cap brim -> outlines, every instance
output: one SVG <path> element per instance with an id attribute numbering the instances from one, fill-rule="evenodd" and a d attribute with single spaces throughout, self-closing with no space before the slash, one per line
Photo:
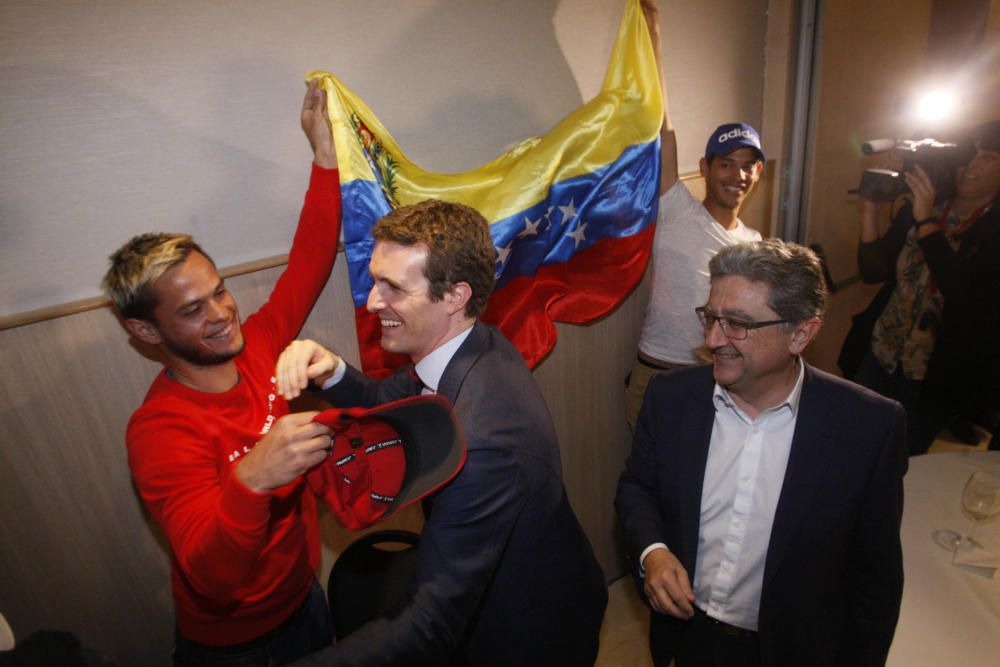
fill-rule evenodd
<path id="1" fill-rule="evenodd" d="M 751 143 L 737 144 L 725 153 L 715 152 L 706 152 L 706 160 L 711 157 L 723 157 L 743 148 L 750 148 L 756 153 L 761 162 L 766 163 L 766 157 L 763 151 L 755 145 Z"/>
<path id="2" fill-rule="evenodd" d="M 397 431 L 404 441 L 403 447 L 406 465 L 402 486 L 383 518 L 416 501 L 441 487 L 455 477 L 463 465 L 466 457 L 466 443 L 450 403 L 445 397 L 435 394 L 430 394 L 400 400 L 370 409 L 367 414 L 384 420 Z"/>

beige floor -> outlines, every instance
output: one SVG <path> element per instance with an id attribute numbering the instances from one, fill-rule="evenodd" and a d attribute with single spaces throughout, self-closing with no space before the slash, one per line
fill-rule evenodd
<path id="1" fill-rule="evenodd" d="M 609 587 L 609 602 L 601 634 L 601 643 L 598 657 L 595 667 L 653 667 L 648 652 L 647 638 L 648 626 L 648 610 L 641 601 L 631 576 L 626 576 L 612 583 Z M 983 436 L 977 448 L 957 442 L 947 431 L 938 439 L 930 449 L 930 453 L 979 449 L 985 449 L 988 442 L 988 436 L 985 431 L 980 430 Z"/>
<path id="2" fill-rule="evenodd" d="M 609 602 L 601 632 L 599 653 L 594 667 L 652 667 L 647 641 L 649 611 L 641 601 L 632 578 L 628 575 L 612 583 L 609 587 Z"/>

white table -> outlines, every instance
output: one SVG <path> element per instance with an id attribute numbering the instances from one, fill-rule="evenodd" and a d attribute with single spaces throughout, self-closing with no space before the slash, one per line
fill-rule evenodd
<path id="1" fill-rule="evenodd" d="M 891 667 L 997 667 L 1000 663 L 1000 572 L 991 579 L 951 565 L 952 554 L 934 543 L 932 536 L 936 530 L 948 529 L 967 535 L 973 521 L 961 512 L 961 494 L 965 481 L 977 468 L 1000 474 L 1000 452 L 971 451 L 923 455 L 911 458 L 909 470 L 904 480 L 905 498 L 901 535 L 903 548 L 905 581 L 900 618 L 887 663 Z M 995 517 L 977 528 L 976 539 L 993 553 L 1000 553 L 1000 517 Z"/>

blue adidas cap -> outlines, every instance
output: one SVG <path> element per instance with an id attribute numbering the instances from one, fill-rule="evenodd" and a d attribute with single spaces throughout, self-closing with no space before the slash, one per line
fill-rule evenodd
<path id="1" fill-rule="evenodd" d="M 708 159 L 712 156 L 724 156 L 738 149 L 746 147 L 754 149 L 762 162 L 766 162 L 766 158 L 762 149 L 759 134 L 751 125 L 743 123 L 729 123 L 721 125 L 711 134 L 706 147 L 705 158 Z"/>

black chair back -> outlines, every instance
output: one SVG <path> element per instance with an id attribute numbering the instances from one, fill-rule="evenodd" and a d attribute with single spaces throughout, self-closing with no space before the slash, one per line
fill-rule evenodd
<path id="1" fill-rule="evenodd" d="M 336 637 L 339 641 L 369 621 L 384 614 L 403 600 L 415 572 L 419 534 L 404 530 L 385 530 L 368 533 L 348 546 L 335 562 L 328 581 L 327 593 Z"/>

